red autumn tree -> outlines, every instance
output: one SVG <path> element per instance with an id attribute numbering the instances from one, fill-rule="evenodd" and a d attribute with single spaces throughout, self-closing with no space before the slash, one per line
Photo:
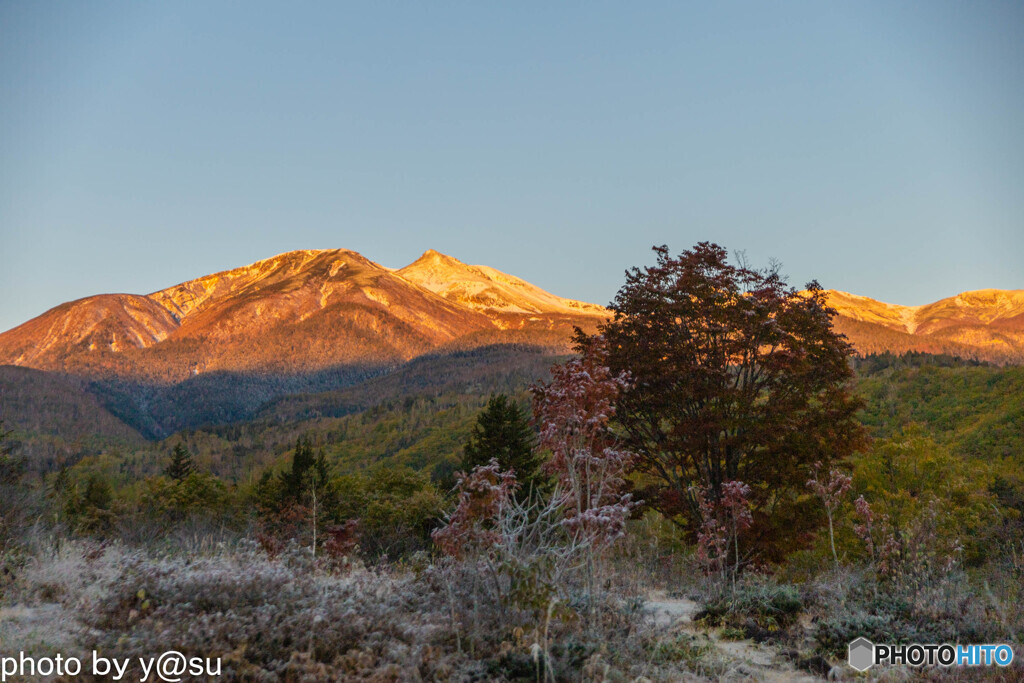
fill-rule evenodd
<path id="1" fill-rule="evenodd" d="M 621 536 L 634 503 L 624 478 L 635 456 L 620 446 L 610 429 L 610 423 L 615 413 L 615 400 L 628 385 L 628 376 L 624 373 L 613 374 L 606 365 L 607 354 L 600 340 L 596 339 L 587 344 L 581 355 L 551 369 L 552 380 L 532 386 L 535 419 L 540 427 L 539 445 L 551 454 L 543 469 L 556 480 L 565 512 L 567 528 L 587 539 L 591 545 L 601 545 Z"/>
<path id="2" fill-rule="evenodd" d="M 583 577 L 587 587 L 586 616 L 588 621 L 595 618 L 595 597 L 598 581 L 598 562 L 603 550 L 625 533 L 626 522 L 635 506 L 625 477 L 634 458 L 632 453 L 621 447 L 609 426 L 615 414 L 615 401 L 629 383 L 627 372 L 612 373 L 608 368 L 606 350 L 601 338 L 595 338 L 581 348 L 581 355 L 551 368 L 551 382 L 532 386 L 534 414 L 540 428 L 539 445 L 551 452 L 544 468 L 556 481 L 554 496 L 564 515 L 563 524 L 574 544 L 579 546 L 583 554 Z"/>
<path id="3" fill-rule="evenodd" d="M 695 491 L 703 520 L 697 535 L 697 557 L 709 575 L 717 574 L 719 579 L 719 589 L 724 589 L 730 577 L 734 588 L 741 566 L 740 537 L 752 524 L 748 498 L 751 488 L 739 480 L 723 482 L 721 494 L 717 499 L 713 499 L 700 490 Z M 730 554 L 733 559 L 730 568 Z"/>
<path id="4" fill-rule="evenodd" d="M 717 503 L 725 481 L 742 481 L 749 485 L 754 526 L 749 535 L 761 539 L 763 549 L 781 552 L 803 539 L 821 514 L 808 506 L 802 493 L 812 463 L 840 461 L 863 443 L 863 429 L 854 417 L 859 403 L 847 386 L 853 374 L 847 362 L 852 348 L 831 326 L 834 309 L 828 308 L 824 291 L 813 281 L 803 293 L 790 287 L 775 269 L 763 271 L 729 263 L 725 249 L 715 244 L 702 243 L 674 258 L 664 246 L 655 248 L 657 265 L 630 271 L 611 306 L 615 317 L 599 329 L 608 346 L 607 363 L 612 373 L 628 372 L 632 381 L 616 400 L 616 418 L 626 448 L 637 454 L 635 468 L 648 484 L 641 494 L 648 504 L 697 532 L 703 522 L 698 490 Z M 579 332 L 576 341 L 581 348 L 590 342 Z"/>
<path id="5" fill-rule="evenodd" d="M 488 464 L 475 466 L 469 473 L 461 472 L 456 473 L 458 497 L 458 503 L 454 511 L 447 518 L 444 525 L 432 532 L 433 540 L 443 552 L 458 557 L 462 556 L 467 550 L 480 550 L 499 543 L 502 539 L 497 529 L 503 508 L 509 504 L 518 485 L 513 471 L 503 471 L 496 459 L 491 459 Z"/>

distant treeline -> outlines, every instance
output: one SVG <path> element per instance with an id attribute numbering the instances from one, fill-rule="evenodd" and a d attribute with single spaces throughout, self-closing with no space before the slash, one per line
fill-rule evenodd
<path id="1" fill-rule="evenodd" d="M 871 353 L 863 355 L 854 356 L 854 365 L 860 376 L 868 376 L 888 370 L 897 370 L 927 366 L 948 368 L 957 367 L 992 367 L 991 363 L 984 361 L 947 354 L 936 354 L 913 351 L 898 354 L 886 351 L 882 353 Z"/>

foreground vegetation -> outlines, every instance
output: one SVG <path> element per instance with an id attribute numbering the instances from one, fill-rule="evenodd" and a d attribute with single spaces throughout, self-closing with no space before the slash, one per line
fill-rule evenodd
<path id="1" fill-rule="evenodd" d="M 658 266 L 633 272 L 601 337 L 578 336 L 578 353 L 530 388 L 504 374 L 501 395 L 453 389 L 397 397 L 383 388 L 377 405 L 350 412 L 347 395 L 330 395 L 337 411 L 316 414 L 314 399 L 300 396 L 283 406 L 304 416 L 184 432 L 163 444 L 160 458 L 144 450 L 108 451 L 47 472 L 32 471 L 9 433 L 0 430 L 0 650 L 69 655 L 97 650 L 122 658 L 155 655 L 168 649 L 222 660 L 225 680 L 603 680 L 772 679 L 845 675 L 846 644 L 860 635 L 879 642 L 1021 643 L 1024 587 L 1024 371 L 917 354 L 861 358 L 852 364 L 820 298 L 791 291 L 775 274 L 730 266 L 714 245 L 700 245 L 675 260 L 660 249 Z M 943 676 L 944 671 L 873 670 L 875 677 Z M 1015 670 L 944 672 L 960 678 L 1020 674 Z"/>

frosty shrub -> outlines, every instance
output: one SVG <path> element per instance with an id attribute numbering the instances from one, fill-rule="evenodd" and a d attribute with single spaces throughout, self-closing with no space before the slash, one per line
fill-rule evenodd
<path id="1" fill-rule="evenodd" d="M 22 598 L 53 602 L 88 610 L 104 601 L 109 590 L 117 584 L 125 567 L 141 562 L 142 554 L 119 543 L 100 543 L 90 539 L 64 540 L 55 546 L 48 545 L 36 549 L 30 561 L 24 566 L 19 577 L 19 587 L 22 593 Z"/>
<path id="2" fill-rule="evenodd" d="M 432 592 L 428 582 L 416 581 L 412 575 L 357 568 L 341 574 L 318 569 L 305 548 L 294 546 L 272 559 L 253 545 L 242 550 L 198 558 L 154 558 L 128 564 L 110 587 L 105 600 L 81 611 L 80 618 L 87 627 L 85 645 L 119 657 L 137 657 L 174 649 L 189 656 L 222 657 L 225 680 L 346 680 L 378 676 L 383 680 L 421 678 L 445 680 L 454 674 L 455 659 L 442 657 L 451 638 L 442 599 Z"/>
<path id="3" fill-rule="evenodd" d="M 488 464 L 475 466 L 470 473 L 456 472 L 457 507 L 448 517 L 444 526 L 434 531 L 432 535 L 433 540 L 442 551 L 455 557 L 462 557 L 469 553 L 497 544 L 502 540 L 497 528 L 504 511 L 508 509 L 513 493 L 518 486 L 514 473 L 510 471 L 502 472 L 496 459 L 491 459 Z"/>
<path id="4" fill-rule="evenodd" d="M 627 490 L 626 474 L 636 455 L 619 447 L 609 425 L 615 414 L 615 399 L 628 385 L 628 374 L 613 374 L 605 364 L 607 354 L 601 339 L 596 338 L 582 348 L 583 354 L 551 369 L 552 381 L 533 386 L 535 416 L 540 428 L 540 445 L 552 453 L 545 470 L 556 479 L 561 489 L 560 503 L 564 509 L 565 523 L 571 533 L 586 540 L 589 547 L 604 546 L 625 534 L 625 523 L 636 504 Z"/>
<path id="5" fill-rule="evenodd" d="M 804 608 L 803 601 L 797 589 L 791 585 L 778 583 L 767 577 L 747 575 L 736 587 L 731 595 L 710 599 L 698 615 L 698 619 L 717 625 L 723 625 L 744 628 L 749 632 L 744 635 L 757 638 L 759 633 L 748 633 L 759 629 L 771 633 L 791 626 Z"/>
<path id="6" fill-rule="evenodd" d="M 590 338 L 578 347 L 581 355 L 551 369 L 552 381 L 533 386 L 535 418 L 540 428 L 539 445 L 552 453 L 544 468 L 558 483 L 553 500 L 563 511 L 563 525 L 579 555 L 584 591 L 585 615 L 588 623 L 596 617 L 602 558 L 609 546 L 624 536 L 626 523 L 637 504 L 629 490 L 626 474 L 637 456 L 620 446 L 610 427 L 617 398 L 629 385 L 628 372 L 613 373 L 607 366 L 607 347 L 602 337 Z"/>
<path id="7" fill-rule="evenodd" d="M 852 477 L 835 468 L 830 469 L 827 475 L 821 474 L 822 464 L 818 461 L 813 468 L 813 476 L 807 483 L 808 488 L 821 500 L 825 509 L 829 527 L 829 537 L 835 570 L 839 569 L 839 561 L 836 549 L 834 523 L 836 513 L 842 502 L 844 496 L 851 487 L 852 483 Z"/>
<path id="8" fill-rule="evenodd" d="M 570 574 L 578 567 L 580 548 L 563 524 L 564 513 L 557 490 L 552 497 L 518 500 L 512 495 L 517 486 L 513 473 L 501 470 L 496 460 L 457 476 L 457 505 L 442 527 L 434 532 L 435 544 L 449 556 L 431 569 L 430 577 L 448 598 L 451 625 L 460 649 L 464 647 L 472 653 L 496 649 L 512 636 L 512 641 L 546 650 L 545 646 L 556 631 L 560 633 L 566 620 L 572 620 Z"/>
<path id="9" fill-rule="evenodd" d="M 717 577 L 716 591 L 721 592 L 731 583 L 734 592 L 741 565 L 740 535 L 749 529 L 752 523 L 749 499 L 750 487 L 739 481 L 724 481 L 721 486 L 718 498 L 711 489 L 700 489 L 695 492 L 701 519 L 697 540 L 697 558 L 708 576 Z"/>
<path id="10" fill-rule="evenodd" d="M 493 648 L 496 643 L 507 643 L 506 659 L 525 647 L 535 667 L 535 677 L 550 680 L 582 665 L 583 657 L 612 633 L 629 634 L 639 606 L 599 588 L 600 559 L 611 544 L 624 536 L 626 522 L 635 506 L 624 477 L 633 455 L 618 447 L 608 425 L 614 413 L 614 399 L 627 382 L 625 375 L 615 376 L 603 365 L 604 350 L 595 342 L 579 357 L 552 368 L 552 382 L 534 386 L 534 415 L 540 427 L 539 446 L 551 453 L 544 469 L 555 481 L 553 489 L 518 498 L 515 471 L 503 470 L 496 459 L 457 476 L 457 506 L 433 536 L 436 545 L 450 557 L 437 568 L 437 579 L 449 597 L 451 620 L 459 648 Z M 575 642 L 576 657 L 560 657 L 568 642 Z"/>

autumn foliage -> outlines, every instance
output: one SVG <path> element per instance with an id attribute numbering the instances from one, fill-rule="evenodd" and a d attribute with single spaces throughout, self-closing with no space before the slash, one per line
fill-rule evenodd
<path id="1" fill-rule="evenodd" d="M 729 481 L 723 483 L 720 496 L 715 498 L 702 491 L 695 491 L 698 498 L 702 519 L 697 538 L 697 556 L 708 574 L 718 574 L 724 580 L 731 574 L 734 580 L 740 569 L 741 563 L 739 537 L 749 529 L 752 523 L 749 504 L 750 487 L 739 481 Z"/>
<path id="2" fill-rule="evenodd" d="M 553 368 L 551 382 L 533 386 L 535 419 L 540 426 L 539 446 L 550 451 L 550 457 L 543 467 L 559 484 L 568 527 L 597 543 L 604 543 L 621 536 L 625 530 L 625 523 L 635 505 L 625 477 L 636 456 L 620 446 L 610 430 L 610 423 L 615 414 L 615 401 L 629 384 L 627 372 L 613 374 L 606 365 L 607 353 L 599 339 L 585 346 L 581 355 Z"/>
<path id="3" fill-rule="evenodd" d="M 458 501 L 455 510 L 447 517 L 446 524 L 432 533 L 433 540 L 442 551 L 459 558 L 472 548 L 485 548 L 499 543 L 502 539 L 496 529 L 504 506 L 509 504 L 518 485 L 514 474 L 511 470 L 503 471 L 495 458 L 487 464 L 475 466 L 470 472 L 460 472 L 456 474 Z"/>
<path id="4" fill-rule="evenodd" d="M 674 258 L 665 247 L 656 247 L 657 264 L 643 269 L 632 268 L 611 306 L 615 316 L 599 330 L 607 344 L 607 364 L 613 374 L 628 372 L 631 379 L 616 401 L 615 419 L 625 448 L 637 454 L 634 467 L 646 483 L 641 495 L 649 505 L 697 533 L 703 520 L 700 495 L 718 502 L 726 481 L 743 481 L 749 486 L 754 538 L 768 555 L 777 556 L 800 541 L 821 517 L 800 506 L 811 463 L 842 461 L 863 443 L 863 431 L 855 416 L 860 403 L 849 390 L 851 346 L 831 328 L 835 311 L 827 306 L 823 291 L 814 281 L 802 292 L 790 287 L 776 270 L 757 270 L 728 263 L 726 250 L 714 244 L 702 243 Z M 579 333 L 576 341 L 583 347 L 589 338 Z"/>

